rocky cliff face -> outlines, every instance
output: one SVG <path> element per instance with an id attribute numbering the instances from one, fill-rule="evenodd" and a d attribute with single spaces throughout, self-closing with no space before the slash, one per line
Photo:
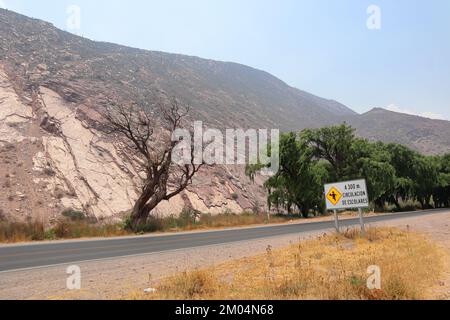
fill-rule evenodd
<path id="1" fill-rule="evenodd" d="M 2 190 L 0 194 L 0 206 L 3 216 L 13 220 L 40 220 L 51 222 L 59 217 L 65 209 L 80 210 L 97 219 L 120 219 L 129 211 L 138 194 L 139 178 L 140 173 L 136 171 L 127 155 L 122 153 L 113 140 L 91 125 L 98 115 L 89 105 L 71 103 L 49 88 L 39 87 L 30 95 L 23 92 L 19 94 L 5 72 L 0 67 L 0 182 Z M 264 190 L 256 184 L 252 184 L 243 174 L 243 168 L 219 166 L 203 170 L 195 179 L 192 186 L 169 202 L 163 203 L 153 213 L 162 215 L 179 214 L 186 206 L 203 212 L 218 213 L 229 211 L 238 213 L 251 209 L 256 205 L 263 206 L 265 199 Z"/>

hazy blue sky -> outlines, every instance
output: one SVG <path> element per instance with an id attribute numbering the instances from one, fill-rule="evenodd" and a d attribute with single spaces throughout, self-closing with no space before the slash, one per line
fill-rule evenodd
<path id="1" fill-rule="evenodd" d="M 450 0 L 303 0 L 188 0 L 166 0 L 162 1 L 136 0 L 69 0 L 0 0 L 7 8 L 54 23 L 58 27 L 67 30 L 67 6 L 78 5 L 81 10 L 81 29 L 79 33 L 88 38 L 113 42 L 146 49 L 186 54 L 220 60 L 237 62 L 268 71 L 291 85 L 326 98 L 336 99 L 359 112 L 364 112 L 376 106 L 434 117 L 450 118 Z M 381 30 L 369 30 L 366 23 L 369 17 L 367 10 L 370 5 L 377 5 L 381 10 Z"/>

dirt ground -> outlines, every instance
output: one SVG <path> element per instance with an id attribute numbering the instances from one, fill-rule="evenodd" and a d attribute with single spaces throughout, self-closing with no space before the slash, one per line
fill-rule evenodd
<path id="1" fill-rule="evenodd" d="M 307 234 L 286 236 L 199 248 L 115 259 L 80 263 L 81 273 L 81 290 L 71 291 L 67 289 L 66 283 L 68 276 L 66 272 L 68 265 L 23 271 L 0 273 L 0 299 L 115 299 L 125 296 L 129 293 L 154 287 L 161 278 L 168 276 L 177 272 L 216 265 L 226 261 L 251 256 L 265 252 L 269 245 L 274 249 L 286 246 L 304 239 L 316 237 L 324 232 L 315 232 Z M 445 248 L 450 252 L 450 213 L 397 220 L 374 224 L 382 226 L 394 226 L 422 233 Z M 437 299 L 450 299 L 450 258 L 446 274 L 433 290 Z"/>
<path id="2" fill-rule="evenodd" d="M 429 216 L 427 217 L 423 217 L 396 221 L 395 223 L 385 222 L 377 225 L 396 226 L 418 232 L 426 235 L 430 239 L 434 241 L 439 245 L 446 249 L 449 252 L 447 264 L 448 267 L 442 280 L 437 283 L 434 292 L 434 298 L 442 300 L 450 300 L 450 213 Z"/>

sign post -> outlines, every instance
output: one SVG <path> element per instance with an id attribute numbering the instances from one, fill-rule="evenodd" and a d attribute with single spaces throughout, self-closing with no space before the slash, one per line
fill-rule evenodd
<path id="1" fill-rule="evenodd" d="M 369 208 L 369 200 L 366 182 L 365 180 L 354 180 L 356 181 L 339 182 L 325 185 L 325 194 L 327 210 L 333 210 L 335 215 L 335 223 L 336 229 L 339 233 L 339 223 L 337 210 L 348 209 L 358 209 L 362 235 L 365 236 L 365 228 L 362 208 Z"/>
<path id="2" fill-rule="evenodd" d="M 365 230 L 365 226 L 364 222 L 363 213 L 361 208 L 358 208 L 359 214 L 360 223 L 361 227 L 361 232 L 363 237 L 364 237 L 366 233 Z"/>
<path id="3" fill-rule="evenodd" d="M 334 212 L 335 226 L 337 233 L 340 233 L 339 222 L 339 220 L 337 210 L 334 210 Z"/>

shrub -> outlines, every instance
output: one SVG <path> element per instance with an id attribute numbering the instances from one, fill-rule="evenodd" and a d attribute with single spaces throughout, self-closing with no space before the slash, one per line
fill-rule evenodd
<path id="1" fill-rule="evenodd" d="M 57 239 L 73 239 L 87 237 L 104 237 L 119 236 L 129 234 L 118 224 L 107 224 L 103 225 L 95 224 L 91 224 L 85 221 L 66 221 L 62 220 L 57 223 L 55 227 L 47 232 L 48 235 L 53 237 Z"/>
<path id="2" fill-rule="evenodd" d="M 70 233 L 69 223 L 64 221 L 59 221 L 53 230 L 53 232 L 57 239 L 58 238 L 69 238 Z"/>
<path id="3" fill-rule="evenodd" d="M 52 168 L 48 167 L 46 167 L 43 171 L 44 174 L 48 176 L 52 177 L 56 175 L 56 173 Z"/>
<path id="4" fill-rule="evenodd" d="M 181 299 L 193 300 L 199 297 L 204 298 L 214 296 L 215 293 L 220 290 L 221 285 L 218 281 L 216 276 L 213 272 L 200 270 L 199 271 L 185 272 L 179 275 L 173 277 L 164 282 L 164 283 L 159 289 L 163 295 L 174 297 Z"/>
<path id="5" fill-rule="evenodd" d="M 197 210 L 190 208 L 184 208 L 179 217 L 179 227 L 183 227 L 191 225 L 196 224 L 197 220 L 201 217 L 202 213 Z"/>
<path id="6" fill-rule="evenodd" d="M 146 224 L 140 225 L 135 232 L 140 233 L 150 233 L 162 231 L 164 230 L 164 220 L 157 216 L 152 216 L 147 220 Z"/>
<path id="7" fill-rule="evenodd" d="M 79 211 L 71 209 L 68 209 L 64 211 L 63 210 L 62 215 L 67 218 L 68 218 L 73 221 L 78 221 L 85 220 L 86 218 L 86 216 L 84 212 Z"/>
<path id="8" fill-rule="evenodd" d="M 38 241 L 45 240 L 45 228 L 43 224 L 39 222 L 20 223 L 16 222 L 0 222 L 0 242 L 8 242 L 31 241 Z"/>

